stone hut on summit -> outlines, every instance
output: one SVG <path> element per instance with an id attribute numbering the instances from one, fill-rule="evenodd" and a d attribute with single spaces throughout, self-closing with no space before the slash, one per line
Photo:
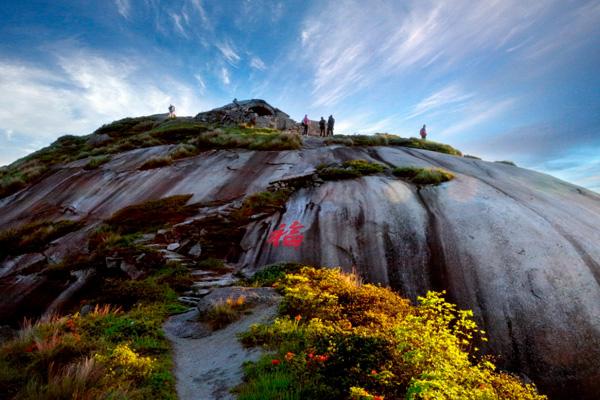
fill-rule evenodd
<path id="1" fill-rule="evenodd" d="M 235 101 L 224 106 L 205 112 L 200 113 L 195 116 L 195 119 L 202 122 L 217 123 L 228 125 L 249 124 L 261 128 L 269 128 L 281 130 L 298 130 L 298 123 L 289 117 L 289 115 L 279 109 L 260 99 L 251 99 L 249 100 Z"/>

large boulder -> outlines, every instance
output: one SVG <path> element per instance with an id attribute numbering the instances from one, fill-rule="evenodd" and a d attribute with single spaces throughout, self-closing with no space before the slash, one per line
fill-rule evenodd
<path id="1" fill-rule="evenodd" d="M 276 261 L 292 261 L 357 270 L 365 280 L 390 286 L 413 299 L 431 289 L 447 290 L 449 298 L 463 308 L 471 308 L 490 339 L 484 350 L 499 357 L 500 366 L 530 377 L 542 390 L 559 398 L 593 399 L 600 390 L 600 195 L 549 176 L 513 166 L 400 147 L 353 147 L 312 145 L 296 151 L 256 151 L 243 150 L 209 151 L 148 172 L 136 169 L 150 157 L 167 155 L 173 146 L 163 146 L 134 150 L 115 156 L 99 170 L 84 171 L 79 161 L 58 169 L 35 184 L 0 201 L 0 230 L 32 220 L 38 209 L 56 210 L 55 218 L 61 218 L 61 211 L 70 206 L 90 224 L 97 223 L 125 206 L 177 194 L 192 194 L 191 203 L 224 202 L 267 189 L 271 183 L 292 176 L 312 176 L 317 166 L 359 158 L 394 166 L 441 166 L 453 172 L 456 179 L 438 186 L 420 187 L 386 174 L 308 186 L 294 191 L 283 211 L 254 221 L 244 231 L 239 259 L 229 260 L 248 270 Z M 6 275 L 0 281 L 5 296 L 0 312 L 15 313 L 15 303 L 43 312 L 41 301 L 48 306 L 69 284 L 46 284 L 37 273 Z M 271 245 L 266 239 L 281 223 L 290 224 L 296 220 L 302 225 L 303 241 L 298 248 Z M 63 239 L 52 248 L 57 254 L 70 243 Z M 7 272 L 16 264 L 4 264 Z"/>

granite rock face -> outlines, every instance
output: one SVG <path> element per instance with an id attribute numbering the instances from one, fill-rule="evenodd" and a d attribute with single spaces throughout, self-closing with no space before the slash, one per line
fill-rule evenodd
<path id="1" fill-rule="evenodd" d="M 272 106 L 265 101 L 260 99 L 252 99 L 250 100 L 236 100 L 224 106 L 205 112 L 200 113 L 196 115 L 195 119 L 202 122 L 209 123 L 217 123 L 225 125 L 250 124 L 260 128 L 266 128 L 297 131 L 298 125 L 289 115 L 277 108 Z"/>
<path id="2" fill-rule="evenodd" d="M 301 188 L 291 195 L 283 211 L 253 220 L 246 228 L 240 243 L 241 253 L 231 262 L 248 271 L 276 261 L 294 261 L 358 271 L 366 281 L 388 285 L 413 299 L 431 289 L 447 290 L 449 299 L 463 308 L 471 308 L 490 339 L 484 350 L 497 356 L 500 366 L 528 376 L 544 391 L 558 398 L 594 398 L 600 390 L 600 195 L 546 175 L 505 164 L 487 162 L 427 151 L 397 147 L 364 147 L 320 146 L 314 142 L 297 151 L 212 150 L 148 172 L 137 169 L 149 157 L 166 155 L 173 146 L 160 146 L 121 153 L 97 170 L 84 170 L 87 159 L 67 164 L 33 185 L 0 201 L 0 230 L 39 218 L 84 220 L 87 226 L 53 242 L 44 253 L 0 261 L 1 319 L 29 304 L 41 313 L 73 285 L 73 281 L 48 286 L 38 270 L 28 266 L 52 255 L 57 263 L 70 252 L 81 251 L 86 232 L 119 209 L 132 204 L 178 194 L 194 194 L 189 203 L 225 202 L 267 189 L 273 182 L 293 176 L 311 176 L 319 164 L 363 159 L 391 166 L 440 166 L 453 172 L 456 179 L 440 185 L 420 187 L 386 174 L 325 183 Z M 270 234 L 282 224 L 288 225 L 298 220 L 303 238 L 300 247 L 273 246 L 266 241 Z"/>

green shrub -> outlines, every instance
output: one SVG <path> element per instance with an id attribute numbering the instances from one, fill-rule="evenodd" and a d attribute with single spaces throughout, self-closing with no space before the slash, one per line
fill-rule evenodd
<path id="1" fill-rule="evenodd" d="M 384 146 L 388 144 L 387 136 L 385 135 L 375 134 L 377 135 L 336 135 L 328 137 L 324 140 L 325 144 L 340 144 L 348 146 Z"/>
<path id="2" fill-rule="evenodd" d="M 500 163 L 509 165 L 517 167 L 516 166 L 518 165 L 512 161 L 506 160 L 503 160 L 499 161 L 495 161 L 496 163 Z"/>
<path id="3" fill-rule="evenodd" d="M 452 155 L 461 156 L 462 154 L 460 151 L 446 144 L 415 138 L 409 138 L 391 137 L 388 139 L 389 145 L 393 145 L 420 149 L 438 152 Z"/>
<path id="4" fill-rule="evenodd" d="M 194 146 L 190 144 L 180 144 L 172 150 L 169 155 L 173 160 L 185 158 L 194 156 L 198 154 L 199 150 Z"/>
<path id="5" fill-rule="evenodd" d="M 94 134 L 106 134 L 112 137 L 118 138 L 120 137 L 132 135 L 151 130 L 156 122 L 152 117 L 138 117 L 136 118 L 125 118 L 102 126 L 95 131 Z"/>
<path id="6" fill-rule="evenodd" d="M 463 156 L 464 158 L 468 158 L 477 160 L 481 160 L 481 158 L 473 155 L 465 154 Z"/>
<path id="7" fill-rule="evenodd" d="M 113 278 L 105 280 L 100 291 L 101 297 L 96 300 L 100 303 L 105 303 L 123 306 L 128 308 L 138 303 L 152 303 L 166 300 L 169 296 L 173 296 L 171 290 L 167 284 L 158 283 L 156 279 L 150 278 L 139 280 L 126 280 Z"/>
<path id="8" fill-rule="evenodd" d="M 103 155 L 105 156 L 100 156 L 91 158 L 87 164 L 83 167 L 86 170 L 91 170 L 96 169 L 100 166 L 110 161 L 111 157 L 107 155 Z"/>
<path id="9" fill-rule="evenodd" d="M 55 222 L 45 221 L 37 221 L 26 224 L 19 227 L 0 231 L 0 260 L 9 255 L 16 255 L 35 252 L 42 251 L 48 243 L 82 227 L 82 223 L 68 220 L 60 220 Z"/>
<path id="10" fill-rule="evenodd" d="M 279 262 L 281 263 L 270 264 L 262 267 L 249 279 L 245 282 L 250 286 L 259 287 L 272 286 L 277 281 L 283 278 L 288 273 L 300 271 L 301 264 L 293 262 Z"/>
<path id="11" fill-rule="evenodd" d="M 141 170 L 145 170 L 158 168 L 170 165 L 172 164 L 173 160 L 171 157 L 167 156 L 164 156 L 160 157 L 153 157 L 143 163 L 139 168 Z"/>
<path id="12" fill-rule="evenodd" d="M 360 160 L 352 160 L 342 163 L 343 168 L 349 168 L 353 169 L 357 171 L 362 175 L 366 175 L 371 174 L 380 173 L 386 170 L 386 167 L 382 165 L 377 163 L 373 163 L 368 161 L 358 159 Z"/>
<path id="13" fill-rule="evenodd" d="M 386 167 L 380 164 L 371 162 L 364 160 L 352 160 L 341 163 L 343 164 L 323 165 L 318 166 L 316 171 L 320 178 L 324 180 L 337 180 L 352 179 L 363 176 L 380 173 L 386 170 Z"/>
<path id="14" fill-rule="evenodd" d="M 439 152 L 458 156 L 462 155 L 461 152 L 448 145 L 444 144 L 416 138 L 403 138 L 396 135 L 386 134 L 376 134 L 374 135 L 335 135 L 324 140 L 325 144 L 340 144 L 348 146 L 385 146 L 389 145 L 415 148 Z"/>
<path id="15" fill-rule="evenodd" d="M 176 121 L 167 121 L 151 131 L 150 134 L 154 137 L 164 142 L 171 143 L 177 143 L 187 139 L 195 137 L 202 133 L 207 131 L 208 127 L 204 124 L 196 122 L 175 120 Z"/>
<path id="16" fill-rule="evenodd" d="M 192 194 L 178 195 L 156 200 L 151 200 L 126 207 L 114 213 L 109 219 L 104 222 L 118 233 L 125 234 L 149 231 L 158 229 L 168 224 L 171 225 L 182 221 L 186 218 L 195 214 L 197 208 L 194 206 L 187 206 L 186 203 L 192 198 Z"/>
<path id="17" fill-rule="evenodd" d="M 393 174 L 396 176 L 409 179 L 413 183 L 422 185 L 429 184 L 436 185 L 453 179 L 454 175 L 448 171 L 440 168 L 431 168 L 409 167 L 397 167 L 393 169 Z"/>
<path id="18" fill-rule="evenodd" d="M 27 183 L 31 178 L 27 177 L 23 177 L 24 176 L 20 175 L 15 176 L 8 176 L 0 178 L 0 199 L 14 193 L 25 187 Z"/>
<path id="19" fill-rule="evenodd" d="M 301 148 L 302 144 L 301 139 L 298 135 L 264 128 L 252 128 L 226 127 L 226 128 L 210 131 L 200 135 L 190 142 L 201 148 L 245 148 L 253 150 L 289 150 Z"/>
<path id="20" fill-rule="evenodd" d="M 250 195 L 245 198 L 240 209 L 234 212 L 233 217 L 238 220 L 245 220 L 254 215 L 261 213 L 272 213 L 281 209 L 284 207 L 292 191 L 285 189 L 280 189 L 275 191 L 268 191 L 258 192 Z"/>
<path id="21" fill-rule="evenodd" d="M 318 176 L 322 179 L 327 181 L 344 180 L 349 179 L 353 179 L 361 176 L 360 172 L 355 170 L 351 168 L 341 168 L 333 166 L 320 166 L 317 170 Z"/>

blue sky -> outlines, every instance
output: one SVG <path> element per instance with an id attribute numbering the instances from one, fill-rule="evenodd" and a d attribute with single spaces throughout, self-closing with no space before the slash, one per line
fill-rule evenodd
<path id="1" fill-rule="evenodd" d="M 509 160 L 600 192 L 600 1 L 538 0 L 463 1 L 391 0 L 348 1 L 172 0 L 1 1 L 0 6 L 0 165 L 9 163 L 65 134 L 88 134 L 102 124 L 119 118 L 165 112 L 170 102 L 176 105 L 179 115 L 189 115 L 228 103 L 233 99 L 262 98 L 300 120 L 305 112 L 314 119 L 334 114 L 337 134 L 386 132 L 415 137 L 422 124 L 427 124 L 431 140 L 441 141 L 488 160 Z"/>

